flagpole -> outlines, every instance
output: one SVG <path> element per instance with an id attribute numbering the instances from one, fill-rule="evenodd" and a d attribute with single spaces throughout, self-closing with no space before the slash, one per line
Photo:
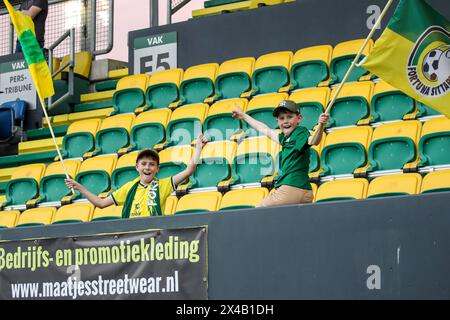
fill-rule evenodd
<path id="1" fill-rule="evenodd" d="M 388 0 L 387 4 L 376 21 L 376 22 L 356 56 L 352 63 L 338 87 L 328 105 L 324 113 L 328 114 L 331 108 L 334 104 L 345 83 L 350 75 L 351 72 L 356 65 L 362 53 L 370 40 L 383 19 L 394 0 Z M 318 134 L 319 130 L 323 130 L 324 124 L 319 123 L 314 132 L 312 140 L 314 141 Z"/>
<path id="2" fill-rule="evenodd" d="M 66 179 L 70 179 L 69 175 L 62 156 L 59 149 L 54 132 L 47 113 L 45 100 L 43 99 L 39 96 L 40 101 L 42 109 L 44 113 L 53 141 L 60 161 L 63 168 Z M 72 193 L 75 194 L 75 192 L 73 188 L 71 188 Z"/>

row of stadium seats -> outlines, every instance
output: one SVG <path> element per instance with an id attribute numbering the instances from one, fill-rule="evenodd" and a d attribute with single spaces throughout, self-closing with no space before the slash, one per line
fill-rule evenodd
<path id="1" fill-rule="evenodd" d="M 373 198 L 390 196 L 409 195 L 424 193 L 444 191 L 450 191 L 450 170 L 430 172 L 423 179 L 420 174 L 414 173 L 378 177 L 370 182 L 365 179 L 338 180 L 322 184 L 318 189 L 316 184 L 312 184 L 316 202 Z M 120 219 L 122 207 L 111 206 L 105 209 L 95 208 L 91 203 L 75 203 L 63 206 L 58 209 L 54 207 L 44 207 L 29 209 L 21 213 L 16 210 L 0 212 L 0 228 L 5 228 L 77 222 L 83 222 L 116 219 Z M 223 195 L 219 192 L 194 193 L 185 195 L 179 199 L 171 195 L 167 200 L 164 214 L 167 215 L 209 211 L 221 211 L 251 208 L 255 206 L 268 195 L 269 191 L 265 188 L 246 188 L 229 191 Z"/>

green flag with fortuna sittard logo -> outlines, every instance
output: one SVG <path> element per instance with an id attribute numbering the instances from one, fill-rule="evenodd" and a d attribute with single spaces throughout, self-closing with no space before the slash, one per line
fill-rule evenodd
<path id="1" fill-rule="evenodd" d="M 22 47 L 23 53 L 26 61 L 34 84 L 35 84 L 39 97 L 43 99 L 54 95 L 54 90 L 53 83 L 47 62 L 35 36 L 34 24 L 31 17 L 15 10 L 9 2 L 8 0 L 3 0 L 6 6 L 15 29 L 19 41 Z"/>
<path id="2" fill-rule="evenodd" d="M 376 42 L 374 48 L 366 59 L 360 65 L 413 98 L 436 110 L 450 118 L 450 24 L 448 20 L 436 11 L 423 0 L 401 0 L 397 8 L 382 35 Z"/>

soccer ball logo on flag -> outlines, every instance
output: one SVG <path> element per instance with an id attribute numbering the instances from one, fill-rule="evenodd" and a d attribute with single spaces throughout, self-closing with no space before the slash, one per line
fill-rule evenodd
<path id="1" fill-rule="evenodd" d="M 424 76 L 431 82 L 443 82 L 449 77 L 450 69 L 450 45 L 445 45 L 437 48 L 428 52 L 424 59 L 422 68 Z"/>

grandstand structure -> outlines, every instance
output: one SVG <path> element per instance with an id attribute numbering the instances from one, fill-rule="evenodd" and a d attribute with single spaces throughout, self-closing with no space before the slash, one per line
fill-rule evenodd
<path id="1" fill-rule="evenodd" d="M 153 229 L 180 229 L 207 225 L 207 299 L 450 299 L 450 281 L 447 276 L 450 260 L 448 253 L 450 217 L 447 209 L 450 198 L 450 120 L 360 67 L 356 67 L 330 111 L 330 120 L 320 145 L 311 148 L 309 174 L 314 194 L 314 203 L 261 209 L 254 207 L 272 191 L 279 170 L 278 157 L 281 147 L 230 115 L 236 104 L 250 115 L 277 130 L 272 111 L 284 99 L 293 100 L 302 107 L 302 125 L 313 132 L 318 117 L 325 109 L 386 1 L 382 0 L 338 1 L 328 0 L 264 1 L 210 0 L 187 21 L 131 31 L 127 43 L 114 43 L 113 46 L 128 46 L 128 61 L 102 60 L 87 43 L 59 56 L 56 50 L 50 57 L 56 92 L 47 110 L 69 175 L 97 195 L 106 196 L 137 176 L 135 161 L 138 151 L 150 147 L 159 151 L 161 162 L 158 178 L 170 177 L 186 167 L 193 153 L 193 142 L 201 131 L 211 140 L 204 148 L 196 172 L 168 198 L 163 216 L 138 219 L 121 219 L 121 207 L 95 208 L 80 193 L 73 194 L 64 184 L 65 176 L 46 122 L 33 95 L 18 95 L 19 101 L 3 101 L 1 110 L 22 110 L 13 118 L 0 111 L 2 126 L 3 148 L 0 160 L 0 241 L 75 237 Z M 450 19 L 450 3 L 445 0 L 428 0 L 444 16 Z M 367 56 L 393 12 L 392 8 L 363 54 Z M 20 61 L 20 55 L 0 55 L 0 66 Z M 27 110 L 23 103 L 35 106 Z"/>

